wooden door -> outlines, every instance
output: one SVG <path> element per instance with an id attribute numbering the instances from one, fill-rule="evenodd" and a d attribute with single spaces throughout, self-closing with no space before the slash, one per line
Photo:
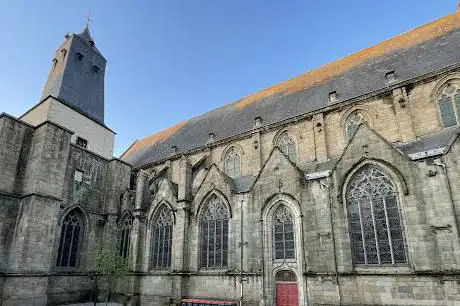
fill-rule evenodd
<path id="1" fill-rule="evenodd" d="M 287 270 L 283 270 L 278 272 L 275 277 L 276 285 L 276 306 L 299 306 L 299 297 L 298 286 L 295 275 L 292 271 Z"/>

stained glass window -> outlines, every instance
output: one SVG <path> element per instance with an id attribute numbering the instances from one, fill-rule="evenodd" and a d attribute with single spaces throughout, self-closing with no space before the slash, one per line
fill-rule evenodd
<path id="1" fill-rule="evenodd" d="M 122 258 L 127 258 L 129 254 L 130 242 L 130 237 L 132 226 L 132 218 L 129 216 L 125 216 L 121 221 L 119 224 L 119 248 L 118 250 L 119 256 L 124 257 Z"/>
<path id="2" fill-rule="evenodd" d="M 227 266 L 228 244 L 228 227 L 229 213 L 225 204 L 219 197 L 213 195 L 208 201 L 201 218 L 201 267 L 212 268 L 219 268 Z"/>
<path id="3" fill-rule="evenodd" d="M 273 238 L 274 247 L 275 259 L 291 259 L 295 258 L 294 228 L 293 217 L 291 213 L 287 207 L 282 205 L 275 210 L 273 217 L 273 230 L 274 240 Z"/>
<path id="4" fill-rule="evenodd" d="M 384 173 L 378 169 L 372 166 L 363 166 L 351 179 L 346 195 L 348 217 L 353 259 L 355 264 L 389 264 L 406 263 L 407 261 L 402 231 L 400 223 L 400 217 L 397 196 L 395 188 L 390 178 Z"/>
<path id="5" fill-rule="evenodd" d="M 294 272 L 289 270 L 280 270 L 282 271 L 278 271 L 275 276 L 275 281 L 280 282 L 296 282 L 297 280 L 296 276 Z"/>
<path id="6" fill-rule="evenodd" d="M 227 153 L 225 157 L 225 166 L 227 175 L 233 178 L 238 177 L 241 175 L 241 159 L 239 154 L 232 148 Z"/>
<path id="7" fill-rule="evenodd" d="M 83 235 L 83 230 L 81 216 L 77 211 L 73 210 L 74 211 L 69 212 L 64 219 L 61 229 L 61 233 L 59 245 L 57 261 L 56 265 L 59 267 L 76 267 L 77 265 L 80 249 L 81 239 Z"/>
<path id="8" fill-rule="evenodd" d="M 441 115 L 444 127 L 449 127 L 458 124 L 460 117 L 460 90 L 457 86 L 453 84 L 449 84 L 443 91 L 439 99 L 439 103 L 441 112 Z"/>
<path id="9" fill-rule="evenodd" d="M 279 137 L 278 145 L 280 149 L 284 154 L 288 156 L 291 161 L 295 162 L 296 160 L 296 145 L 294 140 L 285 132 Z"/>
<path id="10" fill-rule="evenodd" d="M 152 232 L 151 255 L 151 267 L 155 269 L 168 269 L 171 265 L 172 234 L 173 216 L 171 210 L 167 206 L 163 205 L 160 209 L 156 219 L 153 225 Z"/>

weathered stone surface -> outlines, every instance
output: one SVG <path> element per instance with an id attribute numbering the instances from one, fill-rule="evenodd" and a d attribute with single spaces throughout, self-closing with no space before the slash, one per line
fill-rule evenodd
<path id="1" fill-rule="evenodd" d="M 457 128 L 443 128 L 437 93 L 449 84 L 460 84 L 459 65 L 430 71 L 409 82 L 393 83 L 377 93 L 371 92 L 350 102 L 336 103 L 294 119 L 268 125 L 256 124 L 251 132 L 219 141 L 209 140 L 205 146 L 134 169 L 122 160 L 106 158 L 72 143 L 72 131 L 48 121 L 36 127 L 6 115 L 0 115 L 0 272 L 0 295 L 3 305 L 55 305 L 88 301 L 96 294 L 88 272 L 100 247 L 121 247 L 121 227 L 128 223 L 130 266 L 133 273 L 115 283 L 111 300 L 119 302 L 126 300 L 131 305 L 162 305 L 179 302 L 184 297 L 219 299 L 238 301 L 242 293 L 244 305 L 275 305 L 277 291 L 276 272 L 289 269 L 295 274 L 300 305 L 455 305 L 460 303 L 460 249 L 459 238 L 460 190 L 459 141 Z M 374 167 L 383 173 L 394 189 L 406 262 L 395 264 L 359 264 L 353 258 L 347 192 L 352 178 L 362 167 Z M 216 198 L 222 203 L 219 222 L 228 216 L 228 248 L 223 266 L 205 268 L 203 264 L 203 222 L 209 200 Z M 76 267 L 56 267 L 64 219 L 72 211 L 78 214 L 82 230 L 78 247 Z M 283 204 L 292 222 L 293 234 L 293 255 L 284 259 L 276 258 L 274 244 L 275 214 Z M 162 210 L 170 211 L 171 243 L 171 263 L 160 269 L 151 264 L 159 249 L 154 243 Z M 227 157 L 229 151 L 238 152 L 241 174 L 232 178 Z M 363 121 L 349 134 L 350 119 L 359 117 Z M 279 141 L 282 135 L 288 135 L 294 142 L 285 148 Z"/>

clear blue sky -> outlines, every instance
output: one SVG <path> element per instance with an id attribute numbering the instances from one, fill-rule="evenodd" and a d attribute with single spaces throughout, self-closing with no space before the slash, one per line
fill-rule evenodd
<path id="1" fill-rule="evenodd" d="M 83 28 L 87 11 L 91 9 L 92 18 L 91 31 L 99 48 L 108 60 L 105 92 L 106 124 L 117 132 L 115 154 L 120 155 L 133 141 L 210 110 L 238 99 L 379 42 L 455 11 L 457 0 L 353 0 L 349 1 L 315 0 L 294 1 L 224 0 L 102 1 L 0 0 L 0 39 L 1 43 L 0 62 L 0 111 L 19 116 L 39 101 L 55 49 L 60 45 L 66 32 L 78 32 Z"/>

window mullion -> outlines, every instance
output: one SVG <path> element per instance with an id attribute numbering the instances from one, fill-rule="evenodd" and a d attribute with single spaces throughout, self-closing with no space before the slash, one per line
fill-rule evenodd
<path id="1" fill-rule="evenodd" d="M 161 257 L 161 267 L 164 268 L 165 256 L 165 250 L 166 232 L 166 226 L 163 226 L 162 229 L 162 240 Z"/>
<path id="2" fill-rule="evenodd" d="M 129 256 L 129 250 L 131 247 L 131 228 L 129 228 L 127 232 L 128 232 L 127 238 L 128 244 L 128 248 L 126 252 L 126 258 L 130 257 Z"/>
<path id="3" fill-rule="evenodd" d="M 365 262 L 366 265 L 368 261 L 367 257 L 366 244 L 365 240 L 364 229 L 362 219 L 363 218 L 361 208 L 361 204 L 359 200 L 357 198 L 356 201 L 358 206 L 358 210 L 360 218 L 360 223 L 362 239 L 364 256 Z"/>
<path id="4" fill-rule="evenodd" d="M 66 222 L 65 224 L 64 230 L 65 231 L 61 232 L 62 240 L 61 252 L 59 262 L 59 266 L 63 266 L 63 259 L 65 247 L 65 243 L 67 234 L 67 228 L 68 224 Z"/>
<path id="5" fill-rule="evenodd" d="M 218 266 L 216 264 L 216 252 L 217 242 L 216 244 L 217 240 L 217 220 L 214 220 L 213 223 L 214 224 L 213 228 L 214 228 L 213 232 L 214 240 L 213 239 L 214 243 L 214 251 L 213 255 L 214 259 L 214 266 Z"/>
<path id="6" fill-rule="evenodd" d="M 67 261 L 67 265 L 65 266 L 70 266 L 70 260 L 72 252 L 73 242 L 74 239 L 75 225 L 72 226 L 72 230 L 71 241 L 69 247 L 69 252 Z"/>
<path id="7" fill-rule="evenodd" d="M 283 241 L 282 239 L 283 243 L 283 259 L 286 259 L 286 237 L 285 224 L 286 223 L 282 222 L 283 229 L 282 233 Z"/>
<path id="8" fill-rule="evenodd" d="M 221 228 L 220 237 L 220 241 L 221 241 L 220 246 L 221 250 L 220 248 L 220 257 L 221 267 L 223 267 L 223 249 L 224 251 L 223 242 L 223 220 L 220 220 L 220 225 L 221 223 L 220 228 Z"/>
<path id="9" fill-rule="evenodd" d="M 209 227 L 210 221 L 208 221 L 207 224 L 208 229 L 207 234 L 207 242 L 208 240 L 207 247 L 207 262 L 206 267 L 209 267 L 209 261 L 210 245 L 209 241 L 210 233 L 210 225 Z"/>
<path id="10" fill-rule="evenodd" d="M 454 114 L 456 119 L 456 124 L 458 124 L 460 120 L 459 119 L 459 115 L 457 111 L 457 95 L 453 95 L 451 99 L 453 107 Z"/>
<path id="11" fill-rule="evenodd" d="M 385 216 L 385 220 L 387 228 L 387 232 L 389 244 L 391 257 L 392 263 L 393 264 L 395 263 L 394 256 L 393 247 L 393 243 L 392 241 L 390 228 L 388 216 L 387 211 L 386 201 L 386 197 L 382 197 L 383 199 L 384 208 Z"/>
<path id="12" fill-rule="evenodd" d="M 122 247 L 123 247 L 122 252 L 122 257 L 124 258 L 126 253 L 127 245 L 126 247 L 127 241 L 127 230 L 126 227 L 123 231 L 123 236 L 122 240 L 123 238 Z"/>
<path id="13" fill-rule="evenodd" d="M 380 256 L 380 252 L 378 239 L 376 223 L 375 218 L 374 209 L 373 205 L 374 206 L 373 198 L 372 195 L 369 199 L 371 211 L 372 220 L 373 224 L 373 229 L 375 242 L 376 250 L 377 254 L 378 264 L 381 264 Z"/>
<path id="14" fill-rule="evenodd" d="M 161 231 L 161 227 L 158 226 L 156 229 L 156 236 L 157 238 L 155 239 L 156 245 L 156 258 L 155 267 L 157 268 L 159 267 L 160 253 Z"/>

